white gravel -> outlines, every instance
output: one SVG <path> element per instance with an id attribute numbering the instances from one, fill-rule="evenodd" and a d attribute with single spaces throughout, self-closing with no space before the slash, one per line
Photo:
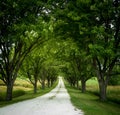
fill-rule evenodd
<path id="1" fill-rule="evenodd" d="M 36 99 L 33 99 L 21 102 L 4 107 L 0 108 L 0 115 L 83 115 L 83 112 L 82 111 L 75 108 L 72 104 L 70 100 L 70 98 L 69 94 L 68 94 L 66 89 L 65 89 L 63 81 L 61 77 L 59 77 L 59 82 L 56 88 L 51 91 L 51 92 L 43 96 L 35 98 Z"/>

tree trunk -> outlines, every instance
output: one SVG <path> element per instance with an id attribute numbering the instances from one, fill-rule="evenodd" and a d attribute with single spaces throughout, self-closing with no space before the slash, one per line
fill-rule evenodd
<path id="1" fill-rule="evenodd" d="M 99 60 L 96 58 L 97 59 L 93 59 L 93 65 L 95 69 L 96 73 L 99 86 L 99 93 L 100 97 L 99 95 L 101 101 L 106 101 L 107 100 L 107 96 L 106 92 L 107 88 L 108 77 L 107 76 L 107 80 L 106 82 L 105 75 L 105 70 L 104 73 L 100 70 L 102 70 L 100 64 Z M 99 66 L 99 70 L 98 68 Z M 103 68 L 105 68 L 104 66 Z M 97 63 L 98 63 L 98 64 L 97 65 Z M 97 66 L 98 66 L 98 67 L 97 68 Z"/>
<path id="2" fill-rule="evenodd" d="M 98 81 L 99 85 L 100 95 L 100 100 L 102 101 L 106 101 L 107 100 L 106 89 L 107 91 L 107 86 L 104 80 L 102 80 L 102 79 Z"/>
<path id="3" fill-rule="evenodd" d="M 50 86 L 50 79 L 48 79 L 48 89 Z"/>
<path id="4" fill-rule="evenodd" d="M 37 92 L 37 80 L 35 80 L 34 87 L 34 94 L 38 93 Z"/>
<path id="5" fill-rule="evenodd" d="M 7 84 L 7 88 L 6 97 L 6 101 L 8 101 L 12 100 L 12 94 L 13 88 L 13 84 L 11 82 Z"/>
<path id="6" fill-rule="evenodd" d="M 76 83 L 77 89 L 79 89 L 79 80 L 77 80 Z"/>
<path id="7" fill-rule="evenodd" d="M 107 93 L 106 95 L 107 88 L 107 86 L 108 76 L 106 80 L 105 74 L 101 72 L 101 74 L 98 70 L 97 72 L 97 78 L 99 86 L 99 96 L 101 101 L 106 101 L 107 99 Z"/>
<path id="8" fill-rule="evenodd" d="M 53 80 L 51 78 L 51 88 L 53 85 Z"/>
<path id="9" fill-rule="evenodd" d="M 45 80 L 42 80 L 42 89 L 45 89 Z"/>
<path id="10" fill-rule="evenodd" d="M 81 86 L 82 90 L 81 88 L 83 94 L 86 90 L 86 81 L 81 79 Z"/>

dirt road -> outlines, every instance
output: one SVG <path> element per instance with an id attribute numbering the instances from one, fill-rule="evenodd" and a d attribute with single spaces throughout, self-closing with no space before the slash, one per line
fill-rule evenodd
<path id="1" fill-rule="evenodd" d="M 83 115 L 83 112 L 82 111 L 75 108 L 71 103 L 69 94 L 68 94 L 66 89 L 65 89 L 63 81 L 61 77 L 59 77 L 59 82 L 56 88 L 54 89 L 49 93 L 43 96 L 35 98 L 36 99 L 33 99 L 21 102 L 7 106 L 6 107 L 0 108 L 0 115 Z"/>

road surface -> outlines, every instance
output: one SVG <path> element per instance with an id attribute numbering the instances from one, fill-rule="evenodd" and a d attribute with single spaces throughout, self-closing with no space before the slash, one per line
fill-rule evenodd
<path id="1" fill-rule="evenodd" d="M 63 82 L 62 77 L 59 77 L 59 82 L 56 88 L 54 89 L 50 92 L 43 96 L 39 97 L 29 100 L 21 102 L 4 107 L 0 108 L 0 115 L 83 115 L 83 112 L 82 111 L 75 108 L 72 104 L 70 100 L 70 97 L 66 90 Z"/>

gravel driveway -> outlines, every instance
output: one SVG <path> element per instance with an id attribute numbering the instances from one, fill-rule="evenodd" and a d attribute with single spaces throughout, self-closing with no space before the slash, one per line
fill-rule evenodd
<path id="1" fill-rule="evenodd" d="M 66 89 L 65 89 L 63 81 L 61 77 L 59 77 L 59 82 L 56 88 L 51 91 L 51 92 L 43 96 L 39 97 L 29 100 L 21 102 L 4 107 L 0 108 L 0 115 L 83 115 L 83 112 L 82 111 L 75 108 L 71 103 L 69 94 L 68 94 Z"/>

